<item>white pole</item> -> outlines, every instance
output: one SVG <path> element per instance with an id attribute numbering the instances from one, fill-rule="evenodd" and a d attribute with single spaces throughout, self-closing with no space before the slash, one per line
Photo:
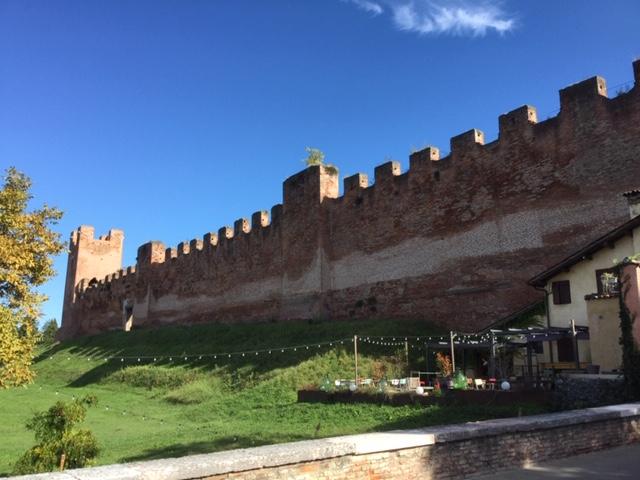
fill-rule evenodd
<path id="1" fill-rule="evenodd" d="M 451 351 L 452 371 L 452 375 L 455 374 L 455 356 L 454 343 L 455 333 L 452 331 L 450 331 L 450 339 Z"/>

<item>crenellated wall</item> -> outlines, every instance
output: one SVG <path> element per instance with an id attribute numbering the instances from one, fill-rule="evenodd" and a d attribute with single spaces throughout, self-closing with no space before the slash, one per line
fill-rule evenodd
<path id="1" fill-rule="evenodd" d="M 135 269 L 97 271 L 99 275 L 75 269 L 70 255 L 62 334 L 70 336 L 123 327 L 123 305 L 133 305 L 133 327 L 177 322 L 290 320 L 316 317 L 345 318 L 417 318 L 458 329 L 477 329 L 539 298 L 525 281 L 587 241 L 625 221 L 628 209 L 620 193 L 637 187 L 640 168 L 640 60 L 634 63 L 635 88 L 612 99 L 607 97 L 605 80 L 597 76 L 561 90 L 559 115 L 538 123 L 535 107 L 525 105 L 499 117 L 499 138 L 487 144 L 481 131 L 472 129 L 451 139 L 450 154 L 442 159 L 438 149 L 430 146 L 409 156 L 409 170 L 403 173 L 399 162 L 388 162 L 375 168 L 374 185 L 369 185 L 367 175 L 357 174 L 344 179 L 343 196 L 339 195 L 338 172 L 333 168 L 312 166 L 284 181 L 283 204 L 272 208 L 270 217 L 265 210 L 198 238 L 168 249 L 158 241 L 140 246 Z M 86 258 L 99 259 L 89 251 Z"/>

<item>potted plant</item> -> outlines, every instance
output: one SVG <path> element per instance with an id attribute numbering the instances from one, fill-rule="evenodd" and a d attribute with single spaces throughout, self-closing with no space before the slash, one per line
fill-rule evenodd
<path id="1" fill-rule="evenodd" d="M 453 371 L 452 364 L 451 360 L 449 356 L 441 353 L 442 352 L 437 352 L 435 357 L 438 370 L 440 377 L 444 380 L 444 384 L 449 388 L 453 388 L 453 382 L 452 377 Z"/>

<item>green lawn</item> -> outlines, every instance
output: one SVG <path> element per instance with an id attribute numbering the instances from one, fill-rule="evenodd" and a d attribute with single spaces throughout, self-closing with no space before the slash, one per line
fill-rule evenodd
<path id="1" fill-rule="evenodd" d="M 199 354 L 245 351 L 283 346 L 304 345 L 361 335 L 426 335 L 432 332 L 422 323 L 378 321 L 360 322 L 239 325 L 207 325 L 109 333 L 58 345 L 42 353 L 36 362 L 37 381 L 29 386 L 0 392 L 0 475 L 7 475 L 20 454 L 34 443 L 32 433 L 24 429 L 25 422 L 36 412 L 47 408 L 57 401 L 87 394 L 97 395 L 98 405 L 89 410 L 86 424 L 95 433 L 101 449 L 98 464 L 175 456 L 336 435 L 478 420 L 517 414 L 519 409 L 527 413 L 537 413 L 540 408 L 517 405 L 505 408 L 471 407 L 444 407 L 296 404 L 296 389 L 309 384 L 319 384 L 326 378 L 353 378 L 352 342 L 284 351 L 213 358 Z M 360 374 L 369 376 L 383 368 L 391 377 L 405 369 L 403 347 L 362 344 L 359 351 Z M 419 348 L 411 351 L 410 362 L 415 367 L 425 364 Z M 136 359 L 144 355 L 173 356 L 170 360 Z M 123 361 L 118 358 L 105 361 L 105 356 L 134 356 Z"/>

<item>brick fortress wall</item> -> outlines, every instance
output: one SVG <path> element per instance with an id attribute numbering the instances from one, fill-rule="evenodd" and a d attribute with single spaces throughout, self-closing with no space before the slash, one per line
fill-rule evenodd
<path id="1" fill-rule="evenodd" d="M 123 305 L 131 305 L 134 326 L 211 321 L 258 321 L 314 318 L 417 318 L 454 329 L 475 330 L 540 298 L 540 294 L 526 285 L 527 279 L 570 253 L 579 245 L 623 222 L 629 214 L 621 192 L 638 187 L 640 164 L 640 60 L 633 63 L 635 85 L 630 91 L 608 99 L 605 80 L 597 76 L 561 90 L 559 115 L 538 123 L 535 108 L 526 105 L 499 117 L 499 138 L 485 145 L 483 132 L 474 129 L 451 139 L 451 154 L 441 159 L 438 149 L 430 147 L 411 155 L 409 171 L 402 173 L 398 162 L 388 162 L 375 168 L 375 183 L 370 186 L 366 175 L 358 174 L 344 179 L 343 196 L 339 195 L 338 172 L 331 168 L 314 166 L 289 178 L 283 184 L 283 204 L 236 221 L 234 225 L 167 249 L 158 241 L 140 246 L 135 267 L 119 270 L 113 267 L 114 250 L 121 254 L 122 233 L 114 230 L 102 240 L 93 240 L 93 229 L 84 226 L 72 234 L 61 336 L 93 333 L 123 326 Z M 83 267 L 78 270 L 74 258 L 83 258 Z"/>

